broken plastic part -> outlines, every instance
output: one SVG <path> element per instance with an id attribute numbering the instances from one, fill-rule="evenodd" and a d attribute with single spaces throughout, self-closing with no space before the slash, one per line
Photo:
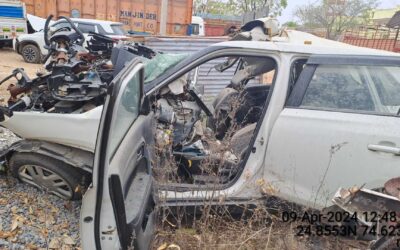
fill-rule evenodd
<path id="1" fill-rule="evenodd" d="M 336 192 L 332 202 L 340 207 L 349 213 L 353 213 L 357 212 L 357 215 L 360 216 L 358 219 L 365 224 L 369 226 L 372 225 L 370 221 L 368 221 L 362 216 L 366 212 L 375 212 L 381 214 L 385 212 L 396 211 L 400 211 L 400 200 L 396 197 L 385 194 L 367 189 L 353 189 L 349 190 L 341 188 Z"/>

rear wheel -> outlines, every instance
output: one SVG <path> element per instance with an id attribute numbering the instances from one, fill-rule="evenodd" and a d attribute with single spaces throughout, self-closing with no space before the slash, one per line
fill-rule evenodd
<path id="1" fill-rule="evenodd" d="M 40 189 L 55 195 L 66 200 L 74 200 L 81 199 L 83 190 L 86 182 L 85 179 L 85 173 L 63 162 L 41 155 L 33 153 L 20 153 L 16 152 L 10 159 L 10 170 L 14 176 L 18 178 L 23 182 L 34 186 Z"/>
<path id="2" fill-rule="evenodd" d="M 26 44 L 28 45 L 24 45 L 21 50 L 21 54 L 25 61 L 25 62 L 32 63 L 40 63 L 41 61 L 41 54 L 39 49 L 36 45 L 30 44 Z"/>

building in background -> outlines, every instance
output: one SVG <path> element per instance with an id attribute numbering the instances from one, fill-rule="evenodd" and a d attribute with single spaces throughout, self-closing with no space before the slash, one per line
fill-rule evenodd
<path id="1" fill-rule="evenodd" d="M 393 14 L 390 18 L 386 18 L 385 15 L 390 12 L 383 11 L 378 15 L 380 21 L 375 23 L 372 25 L 361 26 L 347 31 L 343 34 L 341 41 L 350 44 L 358 46 L 378 49 L 391 51 L 396 52 L 400 52 L 400 43 L 399 39 L 400 23 L 400 10 Z M 382 13 L 386 14 L 384 15 Z"/>
<path id="2" fill-rule="evenodd" d="M 388 9 L 375 9 L 371 11 L 371 25 L 386 25 L 390 19 L 394 16 L 397 11 L 400 11 L 400 5 L 396 7 Z"/>

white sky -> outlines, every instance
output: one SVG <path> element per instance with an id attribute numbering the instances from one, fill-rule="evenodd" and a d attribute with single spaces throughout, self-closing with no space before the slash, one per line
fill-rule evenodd
<path id="1" fill-rule="evenodd" d="M 316 1 L 314 0 L 286 0 L 288 1 L 288 5 L 286 9 L 282 11 L 282 16 L 278 17 L 278 19 L 282 24 L 288 21 L 293 20 L 293 12 L 296 7 L 297 6 L 302 5 L 308 3 L 312 3 Z M 391 8 L 400 5 L 400 0 L 380 0 L 380 3 L 379 8 Z"/>

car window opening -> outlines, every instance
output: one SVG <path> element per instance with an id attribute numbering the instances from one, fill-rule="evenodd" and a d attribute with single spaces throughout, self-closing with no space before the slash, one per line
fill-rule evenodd
<path id="1" fill-rule="evenodd" d="M 192 69 L 159 90 L 154 101 L 155 114 L 156 120 L 154 128 L 155 138 L 153 171 L 155 178 L 161 185 L 170 183 L 201 185 L 224 185 L 232 182 L 236 177 L 242 173 L 247 154 L 253 148 L 250 144 L 255 134 L 256 125 L 261 119 L 273 83 L 277 65 L 274 59 L 263 57 L 256 57 L 231 57 L 219 58 L 208 61 Z M 209 93 L 212 92 L 213 85 L 224 84 L 225 88 L 212 98 Z M 203 92 L 202 100 L 206 103 L 199 101 L 199 92 Z"/>
<path id="2" fill-rule="evenodd" d="M 360 112 L 375 114 L 392 115 L 398 115 L 400 108 L 400 99 L 396 94 L 400 89 L 400 82 L 397 77 L 400 73 L 400 67 L 394 66 L 375 66 L 331 65 L 319 65 L 314 73 L 301 103 L 300 107 L 304 108 L 319 109 L 327 109 L 335 111 Z"/>

